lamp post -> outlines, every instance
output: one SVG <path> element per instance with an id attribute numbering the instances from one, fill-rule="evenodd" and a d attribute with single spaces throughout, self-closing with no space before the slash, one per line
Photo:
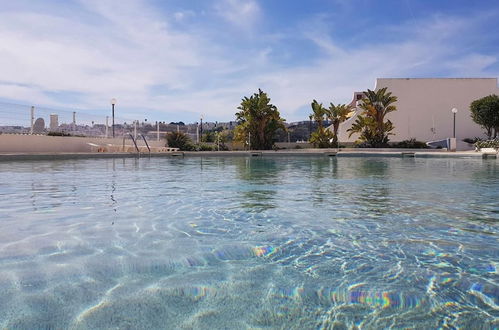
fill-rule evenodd
<path id="1" fill-rule="evenodd" d="M 312 130 L 312 120 L 313 116 L 311 115 L 309 115 L 309 139 L 310 141 Z"/>
<path id="2" fill-rule="evenodd" d="M 199 125 L 200 124 L 196 123 L 196 143 L 199 144 Z"/>
<path id="3" fill-rule="evenodd" d="M 453 113 L 453 138 L 456 138 L 456 115 L 458 111 L 458 109 L 456 108 L 452 108 L 451 112 Z"/>
<path id="4" fill-rule="evenodd" d="M 202 143 L 203 129 L 203 115 L 201 115 L 200 118 L 200 140 Z"/>
<path id="5" fill-rule="evenodd" d="M 112 133 L 113 139 L 115 136 L 115 125 L 114 121 L 115 105 L 117 102 L 118 101 L 114 98 L 111 99 L 112 111 Z"/>

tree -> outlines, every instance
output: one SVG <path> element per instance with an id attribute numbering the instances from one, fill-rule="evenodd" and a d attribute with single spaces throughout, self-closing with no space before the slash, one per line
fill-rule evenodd
<path id="1" fill-rule="evenodd" d="M 499 132 L 499 96 L 495 95 L 491 95 L 478 99 L 472 102 L 470 106 L 471 114 L 472 119 L 478 124 L 484 128 L 489 139 L 494 139 L 498 136 Z"/>
<path id="2" fill-rule="evenodd" d="M 234 139 L 247 145 L 253 150 L 267 150 L 272 149 L 274 142 L 274 137 L 276 132 L 279 128 L 286 129 L 284 125 L 285 120 L 280 117 L 280 114 L 276 106 L 270 103 L 270 98 L 260 89 L 250 97 L 243 97 L 241 104 L 238 108 L 240 111 L 236 113 L 236 119 L 238 123 L 235 129 L 234 135 Z"/>
<path id="3" fill-rule="evenodd" d="M 341 104 L 335 105 L 332 103 L 330 103 L 330 107 L 326 111 L 326 115 L 328 119 L 332 122 L 333 130 L 333 139 L 332 144 L 334 147 L 338 147 L 338 135 L 339 125 L 343 122 L 349 118 L 349 114 L 352 112 L 353 108 L 349 105 Z"/>
<path id="4" fill-rule="evenodd" d="M 206 142 L 210 143 L 211 142 L 215 142 L 216 134 L 216 132 L 212 130 L 213 131 L 208 131 L 201 136 L 201 142 Z"/>
<path id="5" fill-rule="evenodd" d="M 368 90 L 363 93 L 364 97 L 360 103 L 360 107 L 363 111 L 361 115 L 359 115 L 348 132 L 350 132 L 350 136 L 355 133 L 360 133 L 359 140 L 371 147 L 382 147 L 387 146 L 389 140 L 389 136 L 394 134 L 390 132 L 394 129 L 393 123 L 387 119 L 385 120 L 386 115 L 396 110 L 396 106 L 394 104 L 397 100 L 397 96 L 393 96 L 391 92 L 387 92 L 387 88 L 385 87 L 376 91 Z"/>
<path id="6" fill-rule="evenodd" d="M 311 134 L 310 141 L 316 148 L 327 148 L 331 147 L 331 142 L 333 139 L 333 133 L 329 130 L 324 127 L 323 122 L 325 118 L 327 113 L 327 109 L 325 109 L 323 105 L 315 100 L 314 99 L 311 105 L 313 113 L 309 117 L 313 119 L 318 125 L 317 129 Z"/>
<path id="7" fill-rule="evenodd" d="M 223 130 L 221 131 L 217 131 L 215 134 L 216 136 L 214 141 L 218 150 L 224 151 L 229 150 L 229 149 L 226 144 L 230 139 L 231 137 L 231 131 L 227 130 Z"/>
<path id="8" fill-rule="evenodd" d="M 194 148 L 194 147 L 191 140 L 185 133 L 181 132 L 171 132 L 166 134 L 167 145 L 172 148 L 178 148 L 181 150 L 187 151 L 195 149 Z"/>

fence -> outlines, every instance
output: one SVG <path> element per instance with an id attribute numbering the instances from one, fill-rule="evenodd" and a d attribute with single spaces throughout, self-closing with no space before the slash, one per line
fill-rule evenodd
<path id="1" fill-rule="evenodd" d="M 119 117 L 114 117 L 114 125 L 110 110 L 108 114 L 98 114 L 83 110 L 78 110 L 72 111 L 0 102 L 0 133 L 21 134 L 66 135 L 92 137 L 120 137 L 126 134 L 130 133 L 135 135 L 142 134 L 150 139 L 158 139 L 163 138 L 165 133 L 176 130 L 192 134 L 195 132 L 195 128 L 191 128 L 190 125 L 183 126 L 167 124 L 166 122 L 157 122 L 151 123 L 146 120 L 141 120 Z"/>
<path id="2" fill-rule="evenodd" d="M 131 118 L 114 117 L 114 126 L 111 114 L 111 109 L 98 113 L 87 110 L 66 110 L 0 102 L 0 133 L 23 134 L 64 135 L 91 137 L 113 137 L 113 129 L 115 137 L 121 137 L 129 133 L 136 135 L 142 134 L 151 140 L 161 140 L 167 132 L 180 131 L 186 134 L 194 141 L 200 141 L 202 134 L 214 129 L 221 128 L 231 130 L 236 126 L 236 122 L 226 122 L 222 123 L 212 122 L 204 122 L 202 126 L 198 123 L 188 124 L 169 124 L 164 121 L 149 122 L 147 119 L 139 120 Z M 289 124 L 288 131 L 279 131 L 276 135 L 276 142 L 282 142 L 301 141 L 308 140 L 312 131 L 316 129 L 316 124 L 311 121 L 304 121 Z"/>

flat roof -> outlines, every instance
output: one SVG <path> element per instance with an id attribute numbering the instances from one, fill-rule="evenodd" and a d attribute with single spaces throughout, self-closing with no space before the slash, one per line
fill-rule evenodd
<path id="1" fill-rule="evenodd" d="M 464 80 L 462 79 L 471 80 L 489 80 L 493 79 L 496 80 L 499 78 L 495 77 L 496 78 L 488 77 L 482 77 L 474 78 L 470 77 L 454 78 L 437 78 L 433 77 L 429 78 L 423 78 L 419 77 L 421 78 L 377 78 L 375 79 L 379 79 L 402 80 L 448 80 Z"/>

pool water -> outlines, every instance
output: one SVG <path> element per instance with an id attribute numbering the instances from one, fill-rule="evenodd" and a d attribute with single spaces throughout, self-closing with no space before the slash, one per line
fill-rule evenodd
<path id="1" fill-rule="evenodd" d="M 0 163 L 0 329 L 100 329 L 104 328 L 137 329 L 243 329 L 277 328 L 281 329 L 354 328 L 499 328 L 499 161 L 478 159 L 350 157 L 196 158 L 163 158 L 46 161 Z"/>

